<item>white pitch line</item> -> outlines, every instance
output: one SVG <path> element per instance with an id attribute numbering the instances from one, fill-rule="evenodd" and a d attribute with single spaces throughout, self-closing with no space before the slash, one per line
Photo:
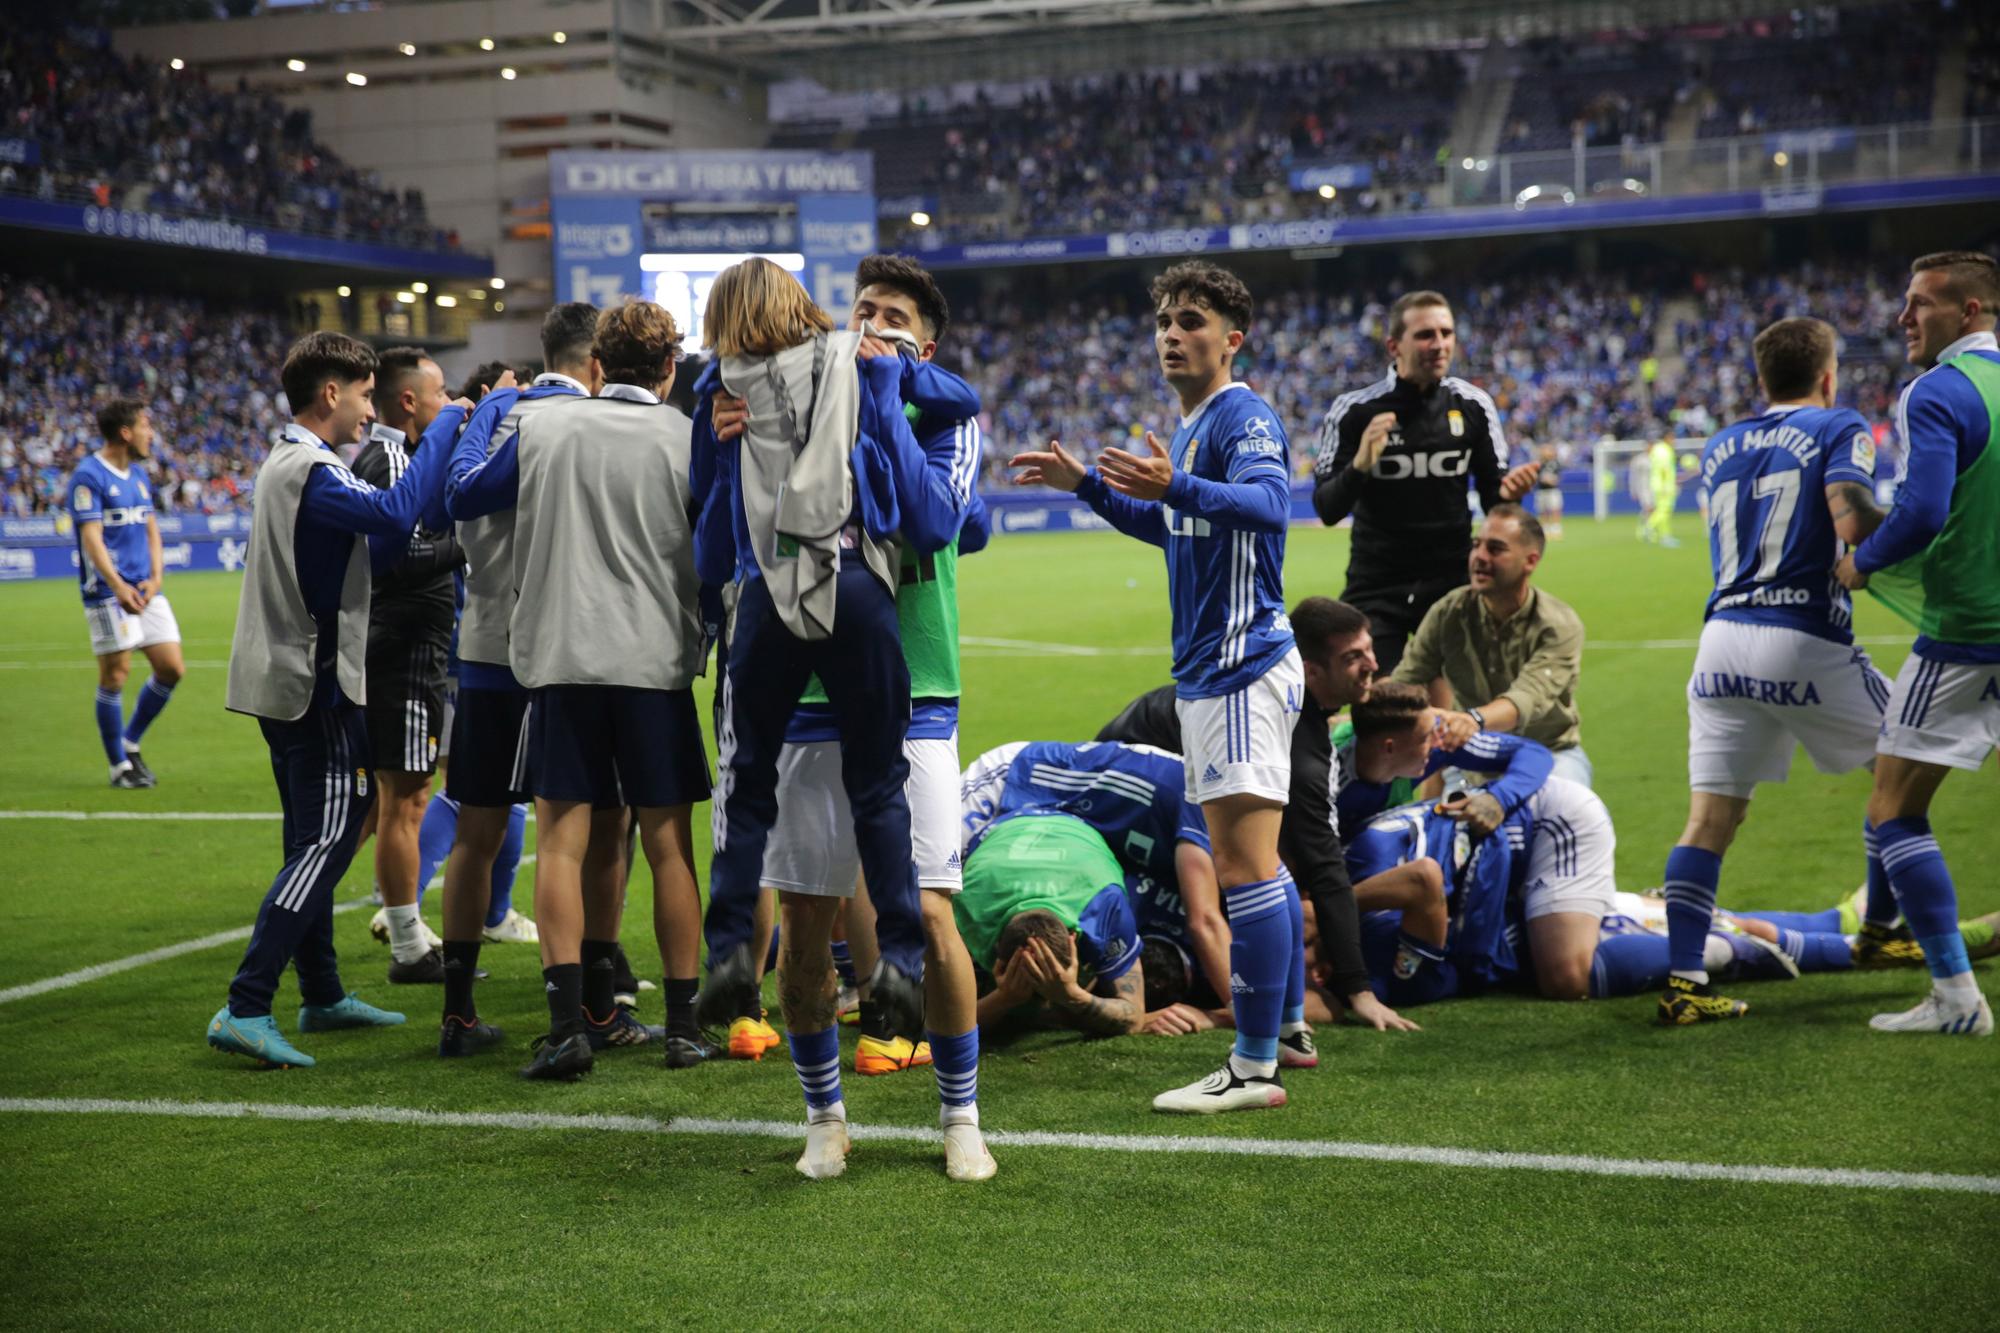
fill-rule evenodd
<path id="1" fill-rule="evenodd" d="M 961 647 L 1002 650 L 996 653 L 978 655 L 1033 655 L 1089 657 L 1102 656 L 1162 655 L 1167 651 L 1164 647 L 1097 646 L 982 636 L 960 635 Z"/>
<path id="2" fill-rule="evenodd" d="M 247 811 L 229 812 L 179 811 L 74 811 L 51 810 L 0 810 L 0 819 L 76 821 L 93 820 L 195 822 L 279 821 L 283 819 L 282 812 Z"/>
<path id="3" fill-rule="evenodd" d="M 1495 1151 L 1336 1141 L 986 1130 L 986 1140 L 997 1147 L 1062 1148 L 1090 1151 L 1364 1161 L 1427 1166 L 1588 1174 L 1614 1177 L 2000 1195 L 2000 1177 L 1840 1168 L 1768 1166 Z M 160 1099 L 0 1098 L 0 1113 L 76 1115 L 100 1114 L 192 1118 L 383 1124 L 404 1126 L 797 1139 L 804 1126 L 784 1121 L 506 1112 L 449 1112 L 385 1106 L 336 1106 L 233 1102 L 191 1102 Z M 940 1132 L 929 1128 L 857 1125 L 849 1129 L 857 1140 L 938 1143 Z"/>
<path id="4" fill-rule="evenodd" d="M 1692 649 L 1699 646 L 1699 638 L 1628 640 L 1602 640 L 1586 638 L 1585 649 L 1624 650 L 1677 650 Z M 1873 646 L 1909 645 L 1915 640 L 1913 635 L 1879 636 L 1856 636 L 1853 641 L 1856 645 Z"/>
<path id="5" fill-rule="evenodd" d="M 0 1005 L 58 990 L 70 988 L 140 967 L 235 942 L 248 940 L 253 928 L 245 926 L 200 937 L 0 991 Z M 372 898 L 360 898 L 337 904 L 333 910 L 337 915 L 372 905 Z M 530 853 L 521 857 L 520 866 L 533 865 L 537 854 Z M 441 869 L 426 888 L 434 888 L 442 883 Z"/>

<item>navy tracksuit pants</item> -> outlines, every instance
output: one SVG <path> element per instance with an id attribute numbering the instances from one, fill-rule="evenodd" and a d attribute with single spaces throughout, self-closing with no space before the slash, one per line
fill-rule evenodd
<path id="1" fill-rule="evenodd" d="M 353 858 L 373 796 L 369 782 L 370 754 L 364 710 L 342 699 L 315 704 L 294 723 L 260 719 L 283 809 L 284 864 L 263 900 L 247 950 L 229 991 L 229 1011 L 238 1018 L 269 1015 L 281 975 L 288 964 L 296 965 L 302 1001 L 315 1005 L 334 1004 L 344 996 L 335 958 L 333 913 L 335 890 Z"/>
<path id="2" fill-rule="evenodd" d="M 762 577 L 743 580 L 731 635 L 718 731 L 719 782 L 713 810 L 714 846 L 705 933 L 712 965 L 749 940 L 766 843 L 777 814 L 777 766 L 787 727 L 810 675 L 817 674 L 839 719 L 843 782 L 852 811 L 859 858 L 876 914 L 881 957 L 913 978 L 922 974 L 924 940 L 905 789 L 909 768 L 903 749 L 910 719 L 910 679 L 902 651 L 894 596 L 857 558 L 839 571 L 832 633 L 826 640 L 802 641 L 784 627 Z"/>

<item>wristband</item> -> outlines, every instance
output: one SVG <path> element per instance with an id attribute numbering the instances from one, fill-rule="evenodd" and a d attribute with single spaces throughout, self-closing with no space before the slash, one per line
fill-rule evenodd
<path id="1" fill-rule="evenodd" d="M 1475 723 L 1481 731 L 1486 730 L 1486 725 L 1484 717 L 1481 711 L 1476 708 L 1466 709 L 1467 715 L 1473 719 Z"/>

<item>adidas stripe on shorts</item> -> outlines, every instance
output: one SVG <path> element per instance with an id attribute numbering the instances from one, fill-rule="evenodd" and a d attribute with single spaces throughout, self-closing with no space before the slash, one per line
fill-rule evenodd
<path id="1" fill-rule="evenodd" d="M 2000 744 L 2000 663 L 1945 663 L 1910 655 L 1895 680 L 1876 745 L 1879 753 L 1976 772 Z"/>
<path id="2" fill-rule="evenodd" d="M 851 898 L 861 869 L 849 803 L 841 778 L 841 750 L 837 740 L 784 744 L 778 760 L 778 817 L 767 839 L 761 884 L 791 893 Z M 910 810 L 912 850 L 919 888 L 955 894 L 961 889 L 958 752 L 956 734 L 949 738 L 906 738 L 904 750 L 910 769 L 904 792 Z"/>
<path id="3" fill-rule="evenodd" d="M 1233 693 L 1206 699 L 1176 699 L 1176 708 L 1181 726 L 1187 799 L 1197 804 L 1248 792 L 1282 804 L 1289 798 L 1291 737 L 1300 711 L 1304 688 L 1302 660 L 1293 648 L 1263 675 Z"/>
<path id="4" fill-rule="evenodd" d="M 155 594 L 138 615 L 129 614 L 113 599 L 84 605 L 93 654 L 101 656 L 181 641 L 181 635 L 171 607 L 164 595 Z"/>
<path id="5" fill-rule="evenodd" d="M 1529 920 L 1556 913 L 1573 913 L 1604 917 L 1615 905 L 1615 832 L 1606 805 L 1590 789 L 1566 779 L 1551 777 L 1529 801 L 1532 828 L 1523 893 L 1524 917 Z"/>

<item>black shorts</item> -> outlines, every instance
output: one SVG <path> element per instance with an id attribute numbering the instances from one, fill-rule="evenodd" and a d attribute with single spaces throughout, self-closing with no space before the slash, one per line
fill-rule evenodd
<path id="1" fill-rule="evenodd" d="M 384 642 L 371 640 L 366 662 L 366 724 L 370 742 L 372 765 L 375 769 L 427 774 L 435 771 L 446 721 L 445 690 L 446 649 L 428 643 L 391 640 Z"/>
<path id="2" fill-rule="evenodd" d="M 526 718 L 530 696 L 526 690 L 481 688 L 460 684 L 456 697 L 446 795 L 454 801 L 479 808 L 505 808 L 528 799 L 526 792 Z"/>
<path id="3" fill-rule="evenodd" d="M 528 725 L 528 789 L 537 797 L 553 801 L 584 802 L 598 808 L 679 806 L 709 799 L 711 780 L 692 691 L 570 685 L 534 690 Z"/>

